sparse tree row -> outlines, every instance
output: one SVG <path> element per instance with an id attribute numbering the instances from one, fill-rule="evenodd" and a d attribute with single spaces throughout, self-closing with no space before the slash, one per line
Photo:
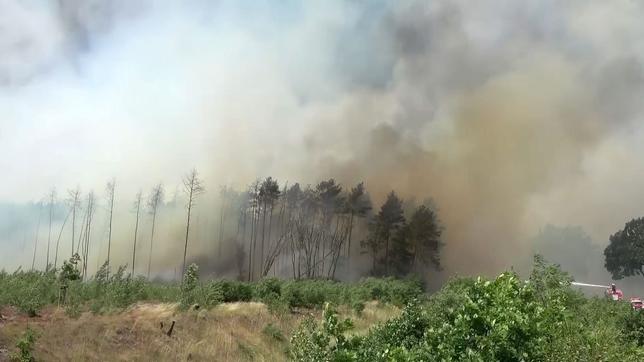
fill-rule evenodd
<path id="1" fill-rule="evenodd" d="M 175 265 L 180 267 L 182 280 L 185 267 L 195 254 L 191 245 L 196 241 L 212 245 L 212 254 L 204 257 L 210 265 L 227 265 L 216 269 L 228 274 L 235 269 L 239 279 L 253 281 L 270 275 L 296 279 L 322 278 L 337 279 L 351 275 L 368 274 L 376 276 L 402 276 L 412 273 L 423 273 L 429 268 L 439 269 L 442 229 L 435 210 L 429 205 L 414 206 L 412 202 L 406 204 L 391 190 L 381 207 L 375 208 L 363 182 L 347 188 L 332 179 L 325 180 L 313 185 L 280 183 L 271 177 L 255 181 L 243 192 L 226 186 L 220 189 L 218 202 L 212 211 L 201 205 L 199 212 L 216 214 L 216 231 L 206 240 L 198 240 L 202 234 L 191 232 L 192 221 L 200 222 L 195 210 L 200 197 L 206 190 L 197 170 L 193 169 L 182 178 L 185 198 L 185 231 L 183 240 L 175 240 L 182 248 L 182 255 Z M 70 228 L 72 254 L 78 254 L 81 278 L 87 279 L 90 254 L 97 255 L 109 274 L 113 244 L 113 234 L 113 225 L 113 216 L 123 195 L 115 198 L 116 181 L 112 179 L 107 185 L 105 198 L 107 214 L 107 250 L 102 250 L 101 243 L 92 240 L 97 198 L 92 191 L 83 196 L 79 188 L 69 191 L 63 221 L 55 241 L 53 269 L 57 267 L 59 246 L 64 228 Z M 166 203 L 163 185 L 158 183 L 146 196 L 141 192 L 136 194 L 127 233 L 133 237 L 125 243 L 131 251 L 131 271 L 144 270 L 149 279 L 153 269 L 160 270 L 159 251 L 155 251 L 155 233 L 161 210 L 177 201 Z M 50 221 L 45 269 L 50 269 L 51 220 L 54 213 L 63 214 L 55 204 L 53 190 L 41 204 L 47 203 Z M 149 240 L 138 238 L 142 219 L 149 223 Z M 149 248 L 147 262 L 137 262 L 138 247 Z M 38 229 L 34 243 L 33 270 L 38 250 Z"/>

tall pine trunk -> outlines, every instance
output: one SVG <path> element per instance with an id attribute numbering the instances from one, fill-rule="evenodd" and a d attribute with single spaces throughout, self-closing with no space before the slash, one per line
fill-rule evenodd
<path id="1" fill-rule="evenodd" d="M 136 218 L 134 236 L 133 248 L 132 265 L 132 269 L 131 276 L 134 277 L 135 273 L 135 263 L 137 238 L 138 232 L 139 218 L 140 212 L 141 198 L 141 194 L 139 193 L 137 201 L 137 207 Z"/>
<path id="2" fill-rule="evenodd" d="M 193 191 L 191 188 L 189 195 L 188 212 L 187 217 L 186 232 L 184 248 L 183 260 L 182 269 L 181 280 L 183 284 L 184 277 L 185 273 L 187 250 L 189 235 L 189 231 L 191 214 L 192 206 Z"/>
<path id="3" fill-rule="evenodd" d="M 152 256 L 153 248 L 153 244 L 155 229 L 155 224 L 157 212 L 156 206 L 153 211 L 153 218 L 152 222 L 151 233 L 150 244 L 148 265 L 147 272 L 147 277 L 148 281 L 150 279 L 151 267 Z"/>
<path id="4" fill-rule="evenodd" d="M 37 226 L 35 237 L 35 241 L 33 257 L 32 262 L 31 270 L 33 271 L 35 266 L 35 262 L 38 245 L 38 241 L 40 222 L 41 220 L 42 202 L 39 207 L 38 217 Z"/>

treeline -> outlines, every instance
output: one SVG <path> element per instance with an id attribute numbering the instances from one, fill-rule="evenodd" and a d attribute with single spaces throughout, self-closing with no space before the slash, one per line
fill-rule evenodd
<path id="1" fill-rule="evenodd" d="M 424 205 L 414 208 L 407 219 L 402 201 L 393 190 L 382 205 L 375 210 L 363 182 L 347 189 L 332 179 L 321 181 L 313 186 L 302 186 L 298 183 L 280 185 L 274 178 L 269 177 L 251 184 L 246 191 L 241 192 L 228 188 L 221 189 L 220 247 L 227 242 L 235 245 L 239 275 L 249 280 L 256 280 L 269 275 L 289 276 L 295 279 L 308 278 L 336 278 L 339 267 L 349 271 L 353 262 L 360 261 L 362 254 L 368 255 L 371 265 L 370 274 L 376 276 L 403 276 L 429 266 L 440 268 L 441 229 L 435 210 Z M 236 228 L 234 234 L 226 239 L 225 220 L 236 216 Z"/>
<path id="2" fill-rule="evenodd" d="M 249 281 L 275 276 L 297 279 L 326 278 L 333 279 L 356 270 L 375 276 L 402 276 L 412 273 L 421 273 L 427 268 L 440 268 L 440 257 L 442 229 L 435 210 L 427 205 L 407 204 L 392 190 L 382 205 L 374 206 L 363 182 L 348 188 L 331 179 L 321 181 L 314 185 L 280 183 L 271 177 L 256 181 L 243 190 L 226 187 L 220 188 L 218 205 L 209 204 L 199 205 L 199 212 L 218 216 L 215 233 L 191 235 L 191 225 L 198 199 L 206 190 L 196 170 L 192 170 L 183 179 L 183 199 L 175 197 L 171 204 L 185 207 L 184 237 L 175 241 L 183 253 L 174 265 L 180 266 L 182 276 L 188 261 L 195 259 L 195 253 L 190 253 L 195 237 L 200 244 L 212 245 L 210 254 L 199 251 L 197 263 L 228 266 L 228 275 L 232 268 L 239 279 Z M 87 279 L 90 251 L 100 256 L 105 245 L 95 245 L 92 234 L 98 200 L 93 190 L 85 195 L 77 188 L 69 191 L 64 203 L 66 217 L 52 239 L 52 214 L 59 203 L 53 190 L 41 204 L 49 219 L 46 250 L 39 251 L 38 229 L 35 236 L 32 266 L 34 270 L 37 251 L 47 255 L 45 270 L 58 268 L 61 237 L 66 227 L 70 254 L 78 254 L 82 279 Z M 113 246 L 112 235 L 131 235 L 131 240 L 120 241 L 117 245 L 122 248 L 127 244 L 130 251 L 119 250 L 119 255 L 131 254 L 131 273 L 144 269 L 150 279 L 157 253 L 155 229 L 159 227 L 159 216 L 166 208 L 164 185 L 158 184 L 145 195 L 142 191 L 135 195 L 131 209 L 132 232 L 113 234 L 113 219 L 117 182 L 111 179 L 106 188 L 104 205 L 107 228 L 107 255 L 101 262 L 105 262 L 109 271 Z M 141 238 L 141 222 L 147 213 L 148 238 Z M 137 250 L 149 248 L 146 260 L 142 260 Z M 37 230 L 42 224 L 40 212 Z"/>

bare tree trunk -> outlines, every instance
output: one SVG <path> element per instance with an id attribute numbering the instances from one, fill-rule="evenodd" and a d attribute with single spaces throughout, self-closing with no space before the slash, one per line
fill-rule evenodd
<path id="1" fill-rule="evenodd" d="M 253 222 L 254 226 L 253 241 L 253 251 L 252 278 L 255 278 L 255 273 L 258 255 L 257 254 L 257 244 L 259 225 L 259 213 L 260 215 L 259 207 L 256 206 L 253 212 Z"/>
<path id="2" fill-rule="evenodd" d="M 138 230 L 139 221 L 140 209 L 142 197 L 142 192 L 137 193 L 136 204 L 136 218 L 134 236 L 133 248 L 132 265 L 132 269 L 131 276 L 134 277 L 135 273 L 135 265 L 136 249 Z"/>
<path id="3" fill-rule="evenodd" d="M 188 196 L 187 211 L 186 235 L 185 239 L 183 261 L 182 269 L 181 274 L 181 283 L 183 283 L 185 272 L 187 252 L 187 249 L 189 237 L 190 222 L 192 209 L 194 207 L 196 200 L 196 196 L 197 196 L 205 191 L 200 179 L 198 177 L 197 169 L 193 169 L 189 174 L 185 176 L 183 181 L 184 185 L 184 190 Z"/>
<path id="4" fill-rule="evenodd" d="M 41 217 L 42 206 L 42 202 L 41 201 L 39 208 L 38 215 L 37 228 L 35 236 L 35 241 L 33 257 L 32 262 L 31 270 L 33 271 L 35 266 L 36 252 L 37 252 L 38 244 L 39 229 L 40 225 Z"/>
<path id="5" fill-rule="evenodd" d="M 385 275 L 388 276 L 389 276 L 389 247 L 390 235 L 387 235 L 385 246 Z"/>
<path id="6" fill-rule="evenodd" d="M 253 260 L 252 247 L 253 231 L 254 227 L 253 223 L 253 219 L 251 219 L 251 224 L 250 237 L 248 240 L 248 246 L 249 250 L 248 255 L 248 281 L 250 282 L 252 278 L 252 258 Z M 247 218 L 247 214 L 246 213 L 245 218 L 246 219 Z"/>
<path id="7" fill-rule="evenodd" d="M 80 188 L 79 190 L 79 188 L 75 189 L 77 190 L 69 191 L 69 195 L 71 196 L 72 210 L 72 227 L 71 250 L 71 256 L 73 256 L 75 248 L 74 249 L 75 235 L 75 229 L 76 211 L 79 205 Z"/>
<path id="8" fill-rule="evenodd" d="M 351 244 L 352 234 L 354 215 L 354 211 L 351 211 L 349 225 L 349 230 L 347 246 L 347 256 L 348 260 L 350 260 L 351 252 Z"/>
<path id="9" fill-rule="evenodd" d="M 189 236 L 189 230 L 192 205 L 190 205 L 190 201 L 189 202 L 187 218 L 186 231 L 183 259 L 181 279 L 183 284 L 183 280 L 185 272 L 185 268 L 187 252 L 187 248 Z M 190 200 L 192 199 L 192 190 L 190 193 Z"/>
<path id="10" fill-rule="evenodd" d="M 156 208 L 153 212 L 152 226 L 151 233 L 150 243 L 149 256 L 147 272 L 147 278 L 149 281 L 150 277 L 151 265 L 153 246 L 154 235 L 155 229 L 155 224 L 157 211 Z"/>
<path id="11" fill-rule="evenodd" d="M 148 211 L 152 216 L 152 221 L 149 252 L 148 256 L 147 277 L 148 281 L 150 279 L 151 269 L 151 265 L 153 249 L 153 244 L 155 232 L 156 218 L 160 204 L 162 203 L 163 199 L 164 192 L 162 184 L 158 184 L 158 185 L 154 187 L 150 196 L 147 202 L 147 205 L 149 209 Z"/>
<path id="12" fill-rule="evenodd" d="M 53 205 L 55 194 L 55 190 L 52 190 L 50 194 L 49 211 L 49 227 L 48 236 L 47 247 L 46 260 L 46 264 L 45 271 L 49 271 L 49 259 L 50 251 L 51 229 L 52 225 L 53 209 Z"/>
<path id="13" fill-rule="evenodd" d="M 267 206 L 266 204 L 266 200 L 264 200 L 262 209 L 262 237 L 261 241 L 260 258 L 259 262 L 260 268 L 260 274 L 261 272 L 261 267 L 265 262 L 264 258 L 265 244 L 265 230 L 266 212 Z"/>
<path id="14" fill-rule="evenodd" d="M 76 246 L 76 250 L 75 250 L 77 254 L 80 252 L 81 254 L 78 255 L 80 255 L 82 254 L 81 244 L 81 240 L 84 240 L 84 236 L 86 224 L 86 220 L 87 216 L 86 211 L 83 215 L 78 241 Z"/>
<path id="15" fill-rule="evenodd" d="M 57 262 L 59 247 L 60 240 L 65 226 L 71 213 L 71 209 L 67 214 L 61 227 L 56 243 L 55 255 L 54 262 L 54 270 L 55 270 L 57 266 Z"/>
<path id="16" fill-rule="evenodd" d="M 91 228 L 93 215 L 94 203 L 94 196 L 92 192 L 88 196 L 87 214 L 85 230 L 85 239 L 83 245 L 84 262 L 82 279 L 86 281 L 87 275 L 87 271 L 89 254 L 89 250 L 91 238 Z"/>
<path id="17" fill-rule="evenodd" d="M 240 212 L 239 218 L 240 218 L 239 222 L 240 224 L 238 228 L 238 236 L 237 238 L 239 243 L 239 247 L 242 249 L 242 253 L 243 253 L 244 243 L 248 242 L 247 241 L 246 236 L 246 226 L 247 222 L 246 211 L 242 209 Z M 240 268 L 239 279 L 242 280 L 243 276 L 243 269 L 244 259 L 243 261 L 242 259 Z M 241 237 L 239 236 L 241 233 Z"/>
<path id="18" fill-rule="evenodd" d="M 220 213 L 219 234 L 219 242 L 217 252 L 217 258 L 221 258 L 222 247 L 224 234 L 224 230 L 225 210 L 225 194 L 226 190 L 224 189 L 221 194 L 221 198 Z"/>
<path id="19" fill-rule="evenodd" d="M 115 183 L 115 179 L 111 179 L 113 180 L 107 184 L 108 197 L 109 205 L 109 222 L 108 241 L 108 245 L 107 262 L 108 274 L 110 270 L 111 241 L 112 231 L 113 211 L 114 203 Z"/>

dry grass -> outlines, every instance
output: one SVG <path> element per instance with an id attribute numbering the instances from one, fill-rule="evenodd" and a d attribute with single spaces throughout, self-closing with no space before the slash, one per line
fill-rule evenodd
<path id="1" fill-rule="evenodd" d="M 34 354 L 39 360 L 54 361 L 205 361 L 285 361 L 289 335 L 308 314 L 321 319 L 320 311 L 303 310 L 279 316 L 269 313 L 265 305 L 260 303 L 232 303 L 221 305 L 211 310 L 194 310 L 179 313 L 175 304 L 138 304 L 120 313 L 105 315 L 82 314 L 77 320 L 67 317 L 61 309 L 52 308 L 44 311 L 39 317 L 30 319 L 16 315 L 0 322 L 0 348 L 12 347 L 28 325 L 38 332 L 38 337 Z M 397 308 L 374 303 L 368 303 L 361 316 L 357 316 L 347 309 L 340 309 L 342 316 L 350 316 L 355 322 L 355 333 L 365 333 L 372 324 L 391 318 L 400 312 Z M 286 340 L 279 340 L 262 331 L 270 323 L 281 332 Z M 173 320 L 176 321 L 172 336 L 168 337 L 165 333 Z"/>

